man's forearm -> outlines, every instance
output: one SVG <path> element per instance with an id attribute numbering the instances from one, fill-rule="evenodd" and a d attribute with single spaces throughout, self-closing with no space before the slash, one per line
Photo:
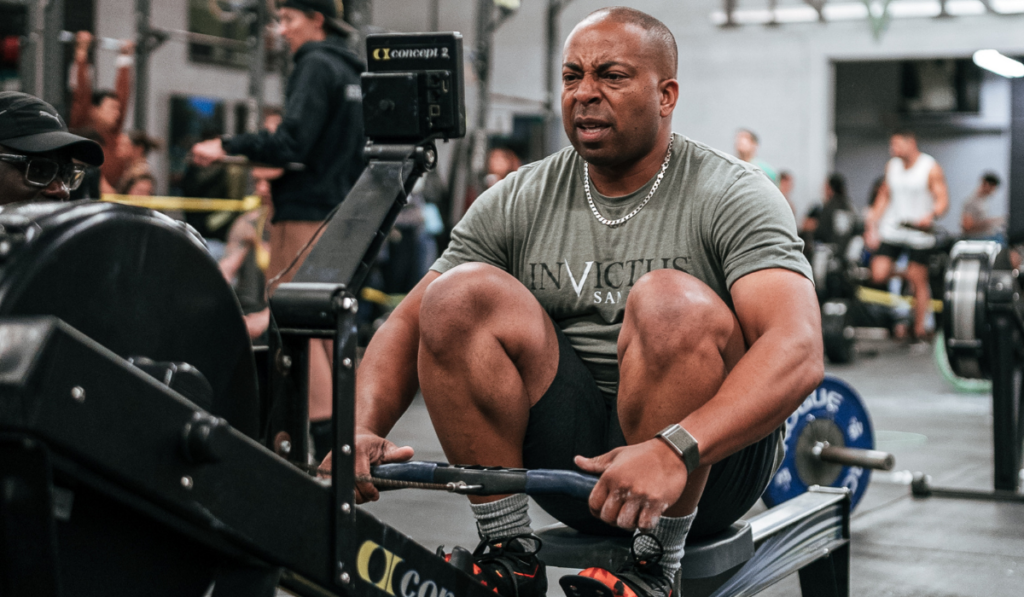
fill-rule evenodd
<path id="1" fill-rule="evenodd" d="M 70 127 L 81 127 L 87 125 L 88 113 L 91 105 L 92 85 L 88 74 L 89 68 L 88 62 L 76 52 L 76 59 L 75 63 L 76 75 L 76 80 L 69 123 Z"/>
<path id="2" fill-rule="evenodd" d="M 824 374 L 823 351 L 819 308 L 812 284 L 803 275 L 787 270 L 769 269 L 746 275 L 735 282 L 731 289 L 735 311 L 749 349 L 728 374 L 716 395 L 681 423 L 700 443 L 701 463 L 713 463 L 766 436 L 782 423 L 820 382 Z"/>
<path id="3" fill-rule="evenodd" d="M 115 131 L 116 133 L 120 133 L 123 129 L 131 98 L 132 74 L 132 67 L 133 59 L 129 56 L 118 56 L 119 61 L 125 60 L 128 63 L 118 67 L 115 83 L 115 90 L 118 100 L 121 104 L 121 108 Z"/>
<path id="4" fill-rule="evenodd" d="M 809 329 L 796 334 L 790 330 L 774 330 L 759 338 L 729 374 L 715 397 L 689 416 L 681 423 L 700 443 L 700 460 L 702 464 L 713 464 L 766 436 L 785 421 L 820 382 L 824 374 L 820 336 L 814 337 Z"/>
<path id="5" fill-rule="evenodd" d="M 357 376 L 356 431 L 369 431 L 384 438 L 401 416 L 408 408 L 418 388 L 417 362 L 418 342 L 418 331 L 407 322 L 393 317 L 376 332 L 361 362 Z"/>

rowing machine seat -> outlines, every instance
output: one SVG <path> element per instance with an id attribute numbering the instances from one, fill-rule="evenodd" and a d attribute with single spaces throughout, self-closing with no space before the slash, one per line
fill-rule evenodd
<path id="1" fill-rule="evenodd" d="M 688 541 L 677 580 L 676 594 L 693 595 L 689 581 L 716 578 L 737 568 L 753 556 L 755 549 L 750 523 L 743 521 L 738 521 L 720 533 L 712 536 Z M 621 537 L 586 535 L 559 523 L 543 528 L 537 533 L 543 542 L 541 557 L 547 565 L 569 568 L 601 567 L 613 571 L 629 558 L 632 537 Z M 681 593 L 678 589 L 679 583 L 686 587 L 686 593 Z"/>

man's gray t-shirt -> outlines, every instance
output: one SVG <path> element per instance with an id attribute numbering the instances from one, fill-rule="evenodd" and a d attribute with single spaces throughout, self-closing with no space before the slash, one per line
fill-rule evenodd
<path id="1" fill-rule="evenodd" d="M 679 135 L 675 135 L 670 163 L 663 180 L 647 206 L 620 227 L 611 228 L 597 221 L 585 196 L 582 158 L 570 147 L 518 170 L 480 196 L 453 231 L 449 247 L 431 268 L 441 273 L 467 262 L 483 262 L 505 270 L 526 286 L 558 325 L 593 375 L 602 391 L 614 395 L 618 391 L 617 342 L 629 290 L 643 274 L 656 269 L 677 269 L 701 279 L 732 308 L 729 288 L 744 275 L 767 268 L 786 268 L 812 279 L 789 205 L 774 184 L 755 167 Z M 632 211 L 653 187 L 654 177 L 635 193 L 619 198 L 603 197 L 591 186 L 592 197 L 604 218 L 617 219 Z"/>

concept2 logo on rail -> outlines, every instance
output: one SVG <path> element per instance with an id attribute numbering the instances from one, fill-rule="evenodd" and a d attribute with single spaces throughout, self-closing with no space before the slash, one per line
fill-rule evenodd
<path id="1" fill-rule="evenodd" d="M 374 60 L 383 61 L 395 59 L 420 59 L 424 60 L 439 59 L 450 59 L 450 52 L 448 47 L 441 46 L 442 47 L 411 48 L 401 48 L 397 49 L 387 48 L 377 48 L 372 51 L 372 56 Z"/>
<path id="2" fill-rule="evenodd" d="M 405 560 L 371 540 L 367 540 L 360 547 L 357 557 L 357 572 L 362 579 L 394 597 L 454 597 L 454 593 L 446 588 L 440 587 L 433 580 L 422 580 L 418 571 L 402 565 Z M 394 583 L 396 576 L 399 578 L 398 593 L 396 593 Z M 406 569 L 399 573 L 399 568 Z"/>

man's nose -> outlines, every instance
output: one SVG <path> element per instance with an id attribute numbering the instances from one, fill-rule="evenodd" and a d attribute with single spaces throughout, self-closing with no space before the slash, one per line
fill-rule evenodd
<path id="1" fill-rule="evenodd" d="M 70 190 L 59 177 L 54 179 L 54 180 L 42 190 L 42 193 L 46 198 L 63 201 L 69 199 L 70 195 Z"/>
<path id="2" fill-rule="evenodd" d="M 576 100 L 582 103 L 588 103 L 595 100 L 599 97 L 599 90 L 596 78 L 591 76 L 584 76 L 581 79 L 575 91 Z"/>

